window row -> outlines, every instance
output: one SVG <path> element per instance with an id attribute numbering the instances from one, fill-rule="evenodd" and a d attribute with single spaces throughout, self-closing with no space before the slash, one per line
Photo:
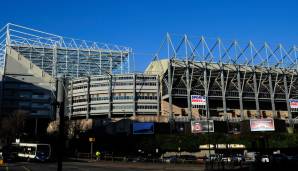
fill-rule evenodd
<path id="1" fill-rule="evenodd" d="M 157 96 L 138 96 L 137 98 L 139 99 L 148 100 L 157 100 Z"/>
<path id="2" fill-rule="evenodd" d="M 108 108 L 108 106 L 98 106 L 96 107 L 92 107 L 89 109 L 94 110 L 107 110 Z"/>
<path id="3" fill-rule="evenodd" d="M 102 77 L 100 78 L 92 78 L 91 81 L 98 81 L 109 80 L 109 78 L 107 77 Z"/>
<path id="4" fill-rule="evenodd" d="M 137 76 L 137 79 L 148 80 L 156 80 L 156 77 L 154 76 L 155 77 L 151 76 Z"/>
<path id="5" fill-rule="evenodd" d="M 73 84 L 77 84 L 86 82 L 88 80 L 80 80 L 76 81 L 73 81 Z"/>
<path id="6" fill-rule="evenodd" d="M 84 89 L 88 87 L 87 85 L 81 85 L 83 86 L 79 86 L 73 87 L 73 90 L 82 89 Z"/>
<path id="7" fill-rule="evenodd" d="M 141 105 L 136 107 L 138 108 L 136 109 L 157 109 L 157 106 L 155 105 L 143 105 L 145 106 Z"/>
<path id="8" fill-rule="evenodd" d="M 145 86 L 156 86 L 156 82 L 137 82 L 136 85 Z"/>
<path id="9" fill-rule="evenodd" d="M 109 97 L 105 96 L 107 97 L 99 96 L 93 96 L 95 97 L 91 97 L 91 101 L 96 101 L 109 100 Z"/>
<path id="10" fill-rule="evenodd" d="M 128 100 L 133 99 L 133 96 L 113 96 L 113 100 Z"/>
<path id="11" fill-rule="evenodd" d="M 124 77 L 119 76 L 121 77 L 116 77 L 116 80 L 132 80 L 133 78 L 133 76 L 122 76 Z"/>
<path id="12" fill-rule="evenodd" d="M 75 100 L 82 99 L 86 99 L 88 97 L 86 95 L 83 95 L 79 96 L 74 96 L 73 99 Z"/>
<path id="13" fill-rule="evenodd" d="M 72 101 L 74 102 L 72 103 L 77 103 L 86 102 L 88 100 L 86 99 L 77 99 Z"/>
<path id="14" fill-rule="evenodd" d="M 117 106 L 119 105 L 115 105 L 114 104 L 113 109 L 133 109 L 133 105 L 125 105 Z"/>
<path id="15" fill-rule="evenodd" d="M 73 109 L 73 112 L 76 112 L 87 111 L 87 108 L 77 108 Z"/>

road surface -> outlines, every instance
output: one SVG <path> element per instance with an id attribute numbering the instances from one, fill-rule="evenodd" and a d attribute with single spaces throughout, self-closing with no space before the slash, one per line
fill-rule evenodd
<path id="1" fill-rule="evenodd" d="M 192 164 L 193 165 L 173 164 L 163 164 L 143 163 L 139 163 L 119 162 L 97 161 L 93 161 L 89 162 L 63 162 L 63 171 L 94 171 L 92 170 L 101 171 L 152 171 L 190 171 L 204 171 L 204 165 Z M 24 162 L 18 162 L 16 163 L 10 163 L 0 166 L 0 171 L 50 171 L 57 170 L 57 163 L 46 163 Z"/>

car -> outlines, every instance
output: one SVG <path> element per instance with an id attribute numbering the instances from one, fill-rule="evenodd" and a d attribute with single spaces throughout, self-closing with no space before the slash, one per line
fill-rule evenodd
<path id="1" fill-rule="evenodd" d="M 232 157 L 230 156 L 224 156 L 224 158 L 223 156 L 221 160 L 224 162 L 227 162 L 228 163 L 232 161 Z"/>
<path id="2" fill-rule="evenodd" d="M 210 156 L 208 157 L 206 157 L 206 161 L 215 161 L 219 159 L 219 156 L 216 154 L 210 154 Z"/>
<path id="3" fill-rule="evenodd" d="M 284 163 L 288 161 L 288 156 L 284 154 L 273 154 L 271 157 L 272 162 L 275 163 Z"/>
<path id="4" fill-rule="evenodd" d="M 193 155 L 182 155 L 178 157 L 179 162 L 183 162 L 184 164 L 184 162 L 193 163 L 197 162 L 197 157 Z"/>
<path id="5" fill-rule="evenodd" d="M 183 155 L 179 156 L 179 159 L 190 160 L 194 161 L 197 160 L 197 157 L 193 155 Z"/>
<path id="6" fill-rule="evenodd" d="M 245 160 L 244 156 L 240 154 L 233 155 L 233 158 L 232 158 L 234 162 L 240 162 L 245 161 Z"/>
<path id="7" fill-rule="evenodd" d="M 178 160 L 176 156 L 169 156 L 167 157 L 163 157 L 162 161 L 163 159 L 163 162 L 168 163 L 176 163 Z"/>
<path id="8" fill-rule="evenodd" d="M 269 156 L 267 155 L 262 155 L 261 158 L 261 162 L 264 163 L 269 163 L 270 161 Z"/>

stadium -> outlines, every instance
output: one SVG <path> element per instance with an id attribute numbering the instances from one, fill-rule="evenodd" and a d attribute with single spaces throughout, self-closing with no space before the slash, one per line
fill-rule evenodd
<path id="1" fill-rule="evenodd" d="M 250 41 L 244 44 L 234 41 L 224 41 L 220 39 L 209 39 L 202 37 L 192 37 L 167 34 L 154 58 L 143 73 L 135 73 L 132 69 L 130 57 L 134 54 L 131 48 L 121 46 L 104 44 L 65 37 L 13 24 L 7 24 L 0 32 L 1 66 L 2 70 L 1 93 L 1 114 L 5 115 L 17 110 L 26 110 L 36 121 L 41 118 L 54 119 L 57 113 L 54 105 L 56 89 L 56 78 L 61 74 L 67 79 L 65 89 L 67 93 L 65 101 L 66 105 L 66 116 L 71 120 L 89 119 L 93 120 L 110 119 L 115 122 L 124 119 L 128 119 L 146 122 L 189 122 L 193 120 L 204 120 L 209 119 L 217 121 L 239 122 L 253 118 L 269 118 L 280 119 L 291 125 L 297 122 L 297 108 L 290 104 L 290 101 L 298 98 L 297 79 L 298 59 L 296 55 L 298 49 L 294 46 L 287 49 L 280 44 L 273 49 L 267 42 L 258 46 Z M 193 105 L 192 100 L 192 95 L 198 95 L 204 98 L 204 105 Z"/>

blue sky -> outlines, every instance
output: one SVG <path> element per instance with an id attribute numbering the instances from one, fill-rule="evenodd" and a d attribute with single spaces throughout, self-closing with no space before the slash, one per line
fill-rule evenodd
<path id="1" fill-rule="evenodd" d="M 0 13 L 0 25 L 2 26 L 9 22 L 30 27 L 64 36 L 95 41 L 122 45 L 132 47 L 135 53 L 136 70 L 141 71 L 149 64 L 154 54 L 158 49 L 167 32 L 178 34 L 186 34 L 194 36 L 219 37 L 230 40 L 235 39 L 242 41 L 252 40 L 258 42 L 262 42 L 266 41 L 273 44 L 281 43 L 288 44 L 297 44 L 298 34 L 298 1 L 291 1 L 283 0 L 279 1 L 243 0 L 204 0 L 183 0 L 179 1 L 173 0 L 150 0 L 146 1 L 136 0 L 93 1 L 89 0 L 79 1 L 74 0 L 70 1 L 54 0 L 45 1 L 15 0 L 14 1 L 6 0 L 1 2 Z"/>

